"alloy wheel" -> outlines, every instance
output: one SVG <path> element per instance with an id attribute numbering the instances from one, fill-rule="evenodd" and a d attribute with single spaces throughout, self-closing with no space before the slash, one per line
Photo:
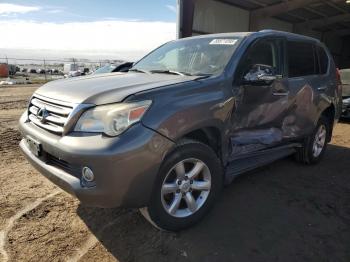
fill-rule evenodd
<path id="1" fill-rule="evenodd" d="M 172 216 L 180 218 L 187 217 L 193 214 L 203 206 L 209 195 L 211 187 L 211 174 L 209 169 L 203 161 L 192 158 L 183 160 L 178 163 L 170 169 L 163 182 L 161 190 L 161 200 L 163 207 L 166 211 L 166 212 Z"/>
<path id="2" fill-rule="evenodd" d="M 313 152 L 312 150 L 313 155 L 315 158 L 319 157 L 322 152 L 324 147 L 326 143 L 327 130 L 325 125 L 320 125 L 320 126 L 315 136 L 313 146 Z"/>

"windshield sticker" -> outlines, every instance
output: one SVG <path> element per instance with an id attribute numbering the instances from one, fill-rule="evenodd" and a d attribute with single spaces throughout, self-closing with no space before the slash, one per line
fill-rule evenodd
<path id="1" fill-rule="evenodd" d="M 215 39 L 211 41 L 210 44 L 211 45 L 235 45 L 237 41 L 237 39 Z"/>

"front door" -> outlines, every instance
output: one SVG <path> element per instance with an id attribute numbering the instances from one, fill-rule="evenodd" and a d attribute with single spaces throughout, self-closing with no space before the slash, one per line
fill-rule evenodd
<path id="1" fill-rule="evenodd" d="M 269 38 L 258 40 L 251 45 L 243 56 L 236 71 L 234 89 L 236 101 L 235 108 L 231 118 L 232 130 L 230 140 L 232 148 L 232 156 L 239 155 L 262 149 L 282 142 L 283 137 L 282 124 L 285 116 L 288 110 L 288 81 L 284 75 L 284 62 L 285 58 L 284 51 L 284 39 L 280 38 Z"/>

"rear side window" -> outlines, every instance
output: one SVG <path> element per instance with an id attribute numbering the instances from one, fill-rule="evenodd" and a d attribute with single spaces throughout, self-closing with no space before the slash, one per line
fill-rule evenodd
<path id="1" fill-rule="evenodd" d="M 326 74 L 328 69 L 329 60 L 327 54 L 323 48 L 319 46 L 317 46 L 317 50 L 319 59 L 320 69 L 320 74 Z"/>
<path id="2" fill-rule="evenodd" d="M 301 42 L 288 41 L 287 47 L 288 53 L 288 67 L 289 77 L 298 77 L 316 74 L 318 71 L 318 62 L 316 63 L 314 48 L 311 43 Z"/>

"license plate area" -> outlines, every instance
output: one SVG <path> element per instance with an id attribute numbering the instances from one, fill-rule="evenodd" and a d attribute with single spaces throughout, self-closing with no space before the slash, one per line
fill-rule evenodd
<path id="1" fill-rule="evenodd" d="M 30 137 L 27 137 L 26 140 L 29 150 L 36 156 L 38 157 L 41 156 L 42 152 L 42 145 L 37 141 Z"/>

